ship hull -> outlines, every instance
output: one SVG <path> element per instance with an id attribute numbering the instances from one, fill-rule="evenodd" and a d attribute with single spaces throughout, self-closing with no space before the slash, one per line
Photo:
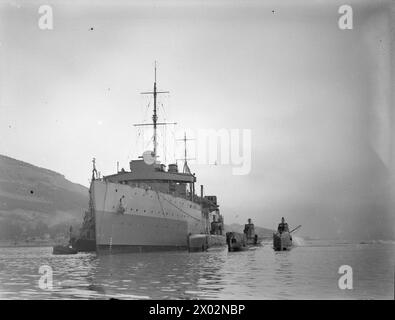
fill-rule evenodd
<path id="1" fill-rule="evenodd" d="M 248 250 L 247 239 L 246 235 L 244 233 L 232 232 L 227 232 L 226 237 L 227 244 L 228 246 L 228 250 L 229 252 L 240 251 Z"/>
<path id="2" fill-rule="evenodd" d="M 74 246 L 78 251 L 79 252 L 92 252 L 96 251 L 96 241 L 91 239 L 77 239 L 77 240 L 74 245 Z"/>
<path id="3" fill-rule="evenodd" d="M 202 234 L 196 234 L 198 235 L 193 235 L 189 236 L 188 243 L 188 248 L 189 252 L 201 252 L 210 250 L 215 249 L 220 249 L 226 246 L 226 237 L 222 235 Z"/>
<path id="4" fill-rule="evenodd" d="M 153 251 L 186 250 L 188 245 L 188 234 L 203 233 L 205 228 L 200 205 L 179 197 L 154 191 L 122 184 L 99 181 L 94 181 L 91 186 L 91 194 L 95 218 L 96 240 L 96 248 L 99 253 L 114 252 L 142 252 Z"/>
<path id="5" fill-rule="evenodd" d="M 281 233 L 277 233 L 273 234 L 273 249 L 276 251 L 284 251 L 291 250 L 292 248 L 292 238 L 289 232 L 285 232 Z"/>
<path id="6" fill-rule="evenodd" d="M 99 254 L 107 254 L 130 253 L 144 253 L 151 252 L 172 251 L 185 251 L 188 249 L 187 246 L 164 246 L 144 245 L 96 245 L 96 252 Z"/>

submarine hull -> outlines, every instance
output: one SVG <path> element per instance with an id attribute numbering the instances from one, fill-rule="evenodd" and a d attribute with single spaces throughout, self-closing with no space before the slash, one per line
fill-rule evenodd
<path id="1" fill-rule="evenodd" d="M 273 234 L 273 249 L 276 251 L 284 251 L 291 250 L 291 249 L 293 245 L 292 241 L 292 237 L 289 232 L 285 232 L 279 233 L 278 232 Z"/>

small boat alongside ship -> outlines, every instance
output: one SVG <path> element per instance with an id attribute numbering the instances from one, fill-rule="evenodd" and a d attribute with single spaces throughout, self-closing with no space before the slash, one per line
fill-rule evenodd
<path id="1" fill-rule="evenodd" d="M 188 237 L 188 251 L 191 252 L 200 252 L 207 251 L 213 249 L 221 249 L 225 247 L 226 245 L 226 239 L 225 237 L 221 235 L 203 234 L 193 234 Z"/>
<path id="2" fill-rule="evenodd" d="M 262 239 L 259 239 L 257 234 L 255 232 L 255 228 L 250 218 L 245 226 L 243 233 L 233 232 L 226 232 L 226 240 L 228 247 L 228 251 L 230 252 L 247 250 L 252 247 L 261 245 Z"/>
<path id="3" fill-rule="evenodd" d="M 199 252 L 217 248 L 221 249 L 226 246 L 226 238 L 223 234 L 224 225 L 223 223 L 223 219 L 222 215 L 217 216 L 213 214 L 213 220 L 210 226 L 210 233 L 192 234 L 188 235 L 188 252 Z"/>
<path id="4" fill-rule="evenodd" d="M 55 255 L 72 254 L 77 254 L 78 252 L 78 250 L 70 245 L 57 245 L 53 247 L 53 254 Z"/>
<path id="5" fill-rule="evenodd" d="M 273 249 L 276 251 L 282 251 L 291 250 L 293 246 L 293 242 L 291 233 L 295 232 L 297 230 L 302 226 L 300 225 L 297 227 L 290 231 L 288 225 L 285 221 L 283 216 L 281 222 L 278 226 L 277 232 L 273 234 Z"/>
<path id="6" fill-rule="evenodd" d="M 69 240 L 68 244 L 63 245 L 61 244 L 53 246 L 53 252 L 51 252 L 55 255 L 75 254 L 79 253 L 78 252 L 78 250 L 74 245 L 74 240 L 75 240 L 72 235 L 72 227 L 70 227 L 69 232 Z"/>

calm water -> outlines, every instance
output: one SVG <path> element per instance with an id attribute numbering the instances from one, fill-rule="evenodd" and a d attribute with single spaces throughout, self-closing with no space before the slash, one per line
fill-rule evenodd
<path id="1" fill-rule="evenodd" d="M 354 244 L 350 243 L 299 240 L 301 244 L 291 251 L 277 253 L 273 251 L 270 244 L 249 251 L 229 253 L 225 250 L 202 253 L 192 253 L 182 252 L 160 253 L 126 254 L 99 256 L 92 254 L 83 254 L 60 256 L 53 256 L 51 248 L 0 248 L 0 299 L 106 299 L 110 298 L 129 299 L 294 299 L 394 299 L 394 277 L 395 243 Z M 340 290 L 338 286 L 338 268 L 342 265 L 350 265 L 353 269 L 353 290 Z M 53 289 L 49 291 L 41 290 L 38 285 L 40 275 L 38 270 L 41 265 L 50 265 L 53 270 Z"/>

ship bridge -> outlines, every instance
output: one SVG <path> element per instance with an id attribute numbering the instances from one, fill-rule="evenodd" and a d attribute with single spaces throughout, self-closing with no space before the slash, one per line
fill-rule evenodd
<path id="1" fill-rule="evenodd" d="M 132 160 L 130 163 L 130 171 L 126 171 L 123 169 L 116 174 L 105 176 L 103 180 L 115 183 L 127 184 L 131 186 L 151 189 L 162 192 L 172 194 L 193 200 L 194 183 L 196 182 L 196 177 L 192 174 L 178 172 L 178 168 L 176 164 L 170 164 L 168 171 L 165 170 L 166 166 L 158 162 L 152 164 L 148 164 L 143 160 Z M 187 185 L 189 185 L 190 192 L 187 192 Z"/>
<path id="2" fill-rule="evenodd" d="M 171 194 L 177 197 L 181 197 L 202 205 L 208 212 L 217 211 L 219 207 L 216 196 L 203 196 L 203 186 L 201 186 L 200 197 L 195 194 L 195 185 L 196 179 L 195 174 L 178 172 L 178 168 L 176 164 L 169 164 L 169 167 L 167 171 L 165 170 L 166 166 L 157 161 L 155 164 L 148 164 L 143 160 L 132 160 L 130 163 L 130 172 L 123 169 L 116 174 L 106 176 L 102 177 L 104 181 L 129 185 L 132 187 L 136 187 L 158 191 L 164 193 Z"/>

